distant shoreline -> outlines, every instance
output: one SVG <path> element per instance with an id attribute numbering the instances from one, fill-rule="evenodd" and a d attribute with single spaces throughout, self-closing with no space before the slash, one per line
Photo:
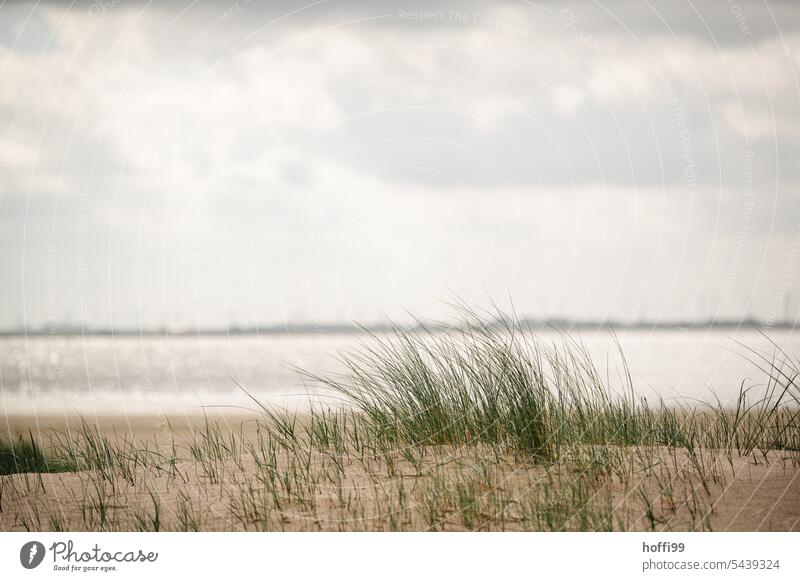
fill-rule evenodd
<path id="1" fill-rule="evenodd" d="M 365 325 L 342 323 L 290 323 L 279 325 L 190 328 L 128 328 L 116 329 L 59 325 L 29 329 L 19 329 L 0 330 L 0 337 L 31 336 L 161 336 L 236 335 L 279 335 L 350 334 L 390 332 L 394 330 L 418 330 L 422 328 L 445 331 L 458 328 L 452 325 L 427 322 L 423 324 L 393 324 L 385 323 Z M 759 319 L 694 321 L 690 322 L 673 321 L 663 322 L 650 321 L 626 322 L 615 320 L 598 321 L 592 320 L 577 321 L 556 318 L 547 320 L 535 319 L 523 319 L 519 324 L 533 330 L 593 330 L 606 329 L 614 331 L 643 330 L 647 331 L 678 330 L 743 329 L 766 331 L 775 329 L 792 330 L 798 327 L 798 322 L 785 320 L 771 323 Z"/>

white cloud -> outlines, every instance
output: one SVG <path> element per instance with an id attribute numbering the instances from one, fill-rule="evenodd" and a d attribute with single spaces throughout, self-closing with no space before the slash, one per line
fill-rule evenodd
<path id="1" fill-rule="evenodd" d="M 275 277 L 284 276 L 293 301 L 297 285 L 311 285 L 319 318 L 334 318 L 340 304 L 364 304 L 377 311 L 413 304 L 429 304 L 449 288 L 475 297 L 488 285 L 504 296 L 508 290 L 524 292 L 549 277 L 568 303 L 605 315 L 621 280 L 639 280 L 654 269 L 668 273 L 687 289 L 704 264 L 726 273 L 726 251 L 741 225 L 715 203 L 742 188 L 741 154 L 746 136 L 754 149 L 758 223 L 776 222 L 781 237 L 798 212 L 788 192 L 800 178 L 793 155 L 800 130 L 795 79 L 800 35 L 754 39 L 754 47 L 731 43 L 719 48 L 709 39 L 633 29 L 634 34 L 607 25 L 596 31 L 588 16 L 578 22 L 592 40 L 555 22 L 556 15 L 521 5 L 473 9 L 493 18 L 424 24 L 385 19 L 354 24 L 345 12 L 314 20 L 297 17 L 254 33 L 265 16 L 253 4 L 225 17 L 227 7 L 208 5 L 179 17 L 170 6 L 119 5 L 96 20 L 81 8 L 42 7 L 52 29 L 38 40 L 47 51 L 13 50 L 0 40 L 0 124 L 16 129 L 0 140 L 0 167 L 5 177 L 3 223 L 15 224 L 28 188 L 39 197 L 29 230 L 49 237 L 57 198 L 65 262 L 73 265 L 77 228 L 89 228 L 100 277 L 111 262 L 123 268 L 134 249 L 151 258 L 166 255 L 177 279 L 198 251 L 222 262 L 238 282 L 252 275 L 255 292 L 274 297 Z M 747 250 L 756 257 L 738 272 L 754 274 L 773 234 L 754 228 Z M 89 225 L 75 224 L 67 211 L 85 191 L 91 181 Z M 681 139 L 688 139 L 698 183 L 688 188 Z M 209 258 L 208 273 L 194 282 L 230 291 Z M 149 261 L 140 268 L 157 278 L 157 263 Z M 122 280 L 110 291 L 131 298 Z M 739 198 L 726 197 L 726 208 L 738 208 Z M 30 246 L 31 265 L 39 249 Z"/>

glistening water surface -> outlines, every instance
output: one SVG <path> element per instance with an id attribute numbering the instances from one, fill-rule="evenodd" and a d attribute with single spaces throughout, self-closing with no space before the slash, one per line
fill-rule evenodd
<path id="1" fill-rule="evenodd" d="M 253 406 L 236 384 L 240 384 L 261 400 L 290 406 L 307 405 L 306 393 L 314 387 L 304 385 L 294 365 L 313 372 L 340 371 L 335 352 L 353 347 L 364 335 L 322 333 L 286 335 L 112 336 L 10 336 L 0 338 L 0 415 L 80 413 L 84 415 L 105 414 L 200 413 L 203 405 Z M 766 337 L 754 330 L 637 330 L 616 332 L 628 362 L 638 394 L 666 398 L 710 398 L 714 392 L 723 402 L 733 402 L 742 382 L 763 383 L 766 376 L 746 360 L 747 350 L 736 342 L 770 354 L 775 350 Z M 585 343 L 600 369 L 608 372 L 612 384 L 616 384 L 621 368 L 613 338 L 607 330 L 577 332 L 573 335 Z M 800 355 L 800 335 L 790 330 L 772 330 L 768 336 L 794 358 Z M 538 333 L 544 340 L 561 341 L 555 332 Z"/>

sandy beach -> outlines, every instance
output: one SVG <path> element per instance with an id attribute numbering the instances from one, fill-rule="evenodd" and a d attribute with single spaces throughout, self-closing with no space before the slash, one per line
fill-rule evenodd
<path id="1" fill-rule="evenodd" d="M 564 450 L 559 461 L 543 465 L 489 446 L 446 445 L 380 449 L 314 441 L 308 436 L 309 418 L 296 417 L 299 435 L 292 441 L 281 440 L 277 427 L 258 417 L 170 418 L 171 430 L 154 418 L 115 418 L 107 415 L 87 430 L 78 419 L 8 418 L 13 432 L 38 422 L 41 442 L 58 442 L 62 453 L 68 439 L 86 455 L 95 454 L 95 467 L 56 473 L 25 473 L 0 476 L 0 530 L 268 530 L 307 531 L 368 530 L 644 530 L 800 531 L 800 458 L 796 452 L 777 451 L 740 456 L 720 450 L 688 451 L 669 447 L 595 446 Z"/>

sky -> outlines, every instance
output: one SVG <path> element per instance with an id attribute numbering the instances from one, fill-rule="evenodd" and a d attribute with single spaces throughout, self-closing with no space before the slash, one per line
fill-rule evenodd
<path id="1" fill-rule="evenodd" d="M 679 321 L 757 317 L 772 324 L 800 311 L 800 79 L 800 5 L 792 1 L 425 2 L 387 1 L 246 2 L 97 0 L 93 2 L 3 2 L 0 12 L 0 329 L 38 329 L 67 324 L 98 328 L 215 328 L 248 325 L 443 317 L 454 297 L 477 307 L 495 304 L 529 317 Z"/>

